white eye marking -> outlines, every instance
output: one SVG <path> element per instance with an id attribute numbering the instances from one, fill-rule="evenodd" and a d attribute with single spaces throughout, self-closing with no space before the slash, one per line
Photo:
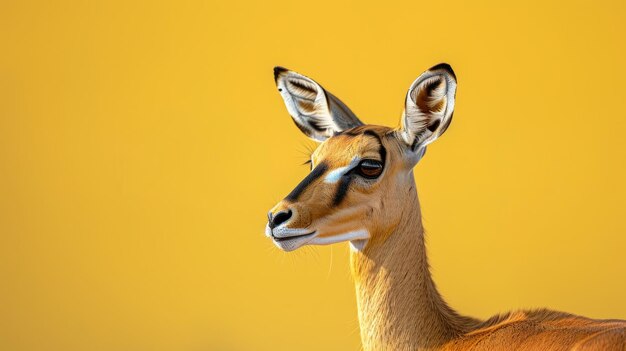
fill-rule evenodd
<path id="1" fill-rule="evenodd" d="M 343 175 L 353 168 L 357 165 L 359 161 L 359 157 L 354 157 L 348 166 L 340 167 L 329 172 L 325 178 L 324 181 L 326 183 L 335 183 L 339 181 Z"/>
<path id="2" fill-rule="evenodd" d="M 328 173 L 324 180 L 324 182 L 329 183 L 336 183 L 345 173 L 349 167 L 350 166 L 344 166 L 346 167 L 341 167 L 334 170 Z"/>

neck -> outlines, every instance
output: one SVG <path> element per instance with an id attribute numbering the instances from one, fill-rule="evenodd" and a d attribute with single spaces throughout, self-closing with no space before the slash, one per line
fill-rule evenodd
<path id="1" fill-rule="evenodd" d="M 430 274 L 424 243 L 424 235 L 419 204 L 416 191 L 412 190 L 408 203 L 403 203 L 405 210 L 398 225 L 387 233 L 372 238 L 362 250 L 351 249 L 351 265 L 355 282 L 362 343 L 364 350 L 432 350 L 469 331 L 478 321 L 459 315 L 447 305 L 438 292 Z"/>

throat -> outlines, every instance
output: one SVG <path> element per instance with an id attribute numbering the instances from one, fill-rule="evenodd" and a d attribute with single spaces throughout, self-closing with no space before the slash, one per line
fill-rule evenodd
<path id="1" fill-rule="evenodd" d="M 356 290 L 361 336 L 364 350 L 428 350 L 437 348 L 472 329 L 479 321 L 459 315 L 447 305 L 438 292 L 430 274 L 424 243 L 424 233 L 416 193 L 413 208 L 386 237 L 372 238 L 362 250 L 351 249 L 351 266 Z"/>

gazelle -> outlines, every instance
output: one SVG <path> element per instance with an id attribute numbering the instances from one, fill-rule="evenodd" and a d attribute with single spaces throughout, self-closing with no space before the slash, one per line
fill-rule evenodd
<path id="1" fill-rule="evenodd" d="M 291 251 L 305 245 L 322 245 L 348 241 L 351 247 L 350 260 L 355 283 L 362 343 L 365 350 L 626 350 L 626 320 L 595 320 L 566 313 L 547 310 L 519 311 L 496 316 L 484 321 L 461 315 L 449 307 L 438 292 L 429 272 L 420 208 L 412 170 L 424 155 L 428 145 L 444 133 L 452 121 L 457 83 L 453 70 L 446 64 L 438 64 L 420 75 L 408 89 L 400 127 L 396 129 L 364 124 L 338 99 L 310 78 L 281 67 L 274 68 L 275 81 L 289 113 L 300 130 L 309 137 L 321 143 L 310 157 L 311 173 L 269 212 L 266 233 L 281 250 Z"/>

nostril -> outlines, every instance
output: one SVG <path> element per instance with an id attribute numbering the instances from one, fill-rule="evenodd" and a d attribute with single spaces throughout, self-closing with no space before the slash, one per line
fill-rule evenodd
<path id="1" fill-rule="evenodd" d="M 270 225 L 271 228 L 274 228 L 285 222 L 290 219 L 292 215 L 292 211 L 290 210 L 285 210 L 287 211 L 282 211 L 278 213 L 271 218 Z"/>

